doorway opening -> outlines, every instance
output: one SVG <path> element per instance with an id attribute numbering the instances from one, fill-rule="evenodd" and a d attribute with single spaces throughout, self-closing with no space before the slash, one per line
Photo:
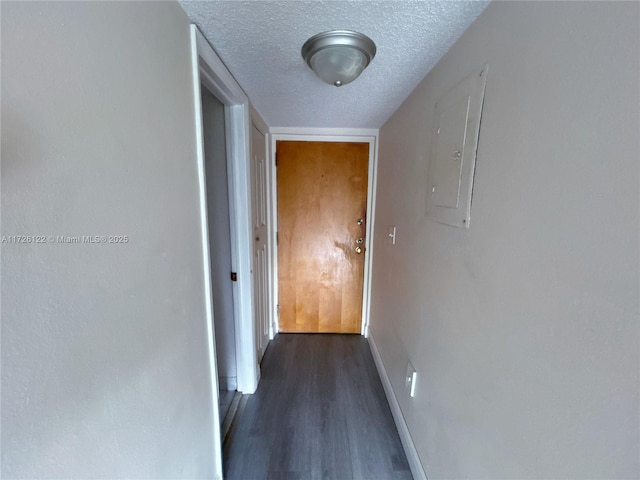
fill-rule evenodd
<path id="1" fill-rule="evenodd" d="M 220 397 L 219 384 L 227 381 L 226 388 L 233 387 L 233 378 L 218 375 L 219 368 L 217 354 L 216 341 L 217 333 L 215 323 L 213 291 L 214 278 L 211 251 L 218 246 L 211 248 L 207 194 L 208 189 L 205 160 L 205 138 L 203 116 L 203 91 L 208 103 L 210 93 L 220 103 L 224 105 L 224 145 L 226 149 L 227 187 L 230 253 L 226 258 L 232 268 L 221 267 L 219 273 L 228 277 L 232 291 L 232 309 L 235 351 L 236 389 L 244 394 L 252 394 L 256 390 L 260 374 L 255 343 L 252 286 L 252 232 L 250 186 L 249 129 L 249 104 L 248 99 L 196 26 L 191 25 L 191 55 L 198 182 L 200 201 L 202 260 L 204 286 L 203 299 L 205 304 L 208 352 L 208 381 L 201 386 L 211 397 L 211 417 L 203 420 L 210 422 L 214 446 L 214 459 L 215 478 L 222 478 L 222 426 L 220 422 Z M 231 345 L 225 345 L 225 349 L 231 350 Z M 235 273 L 233 282 L 230 276 Z M 225 237 L 228 232 L 223 228 Z"/>
<path id="2" fill-rule="evenodd" d="M 372 235 L 374 223 L 376 178 L 377 174 L 377 131 L 364 129 L 284 129 L 272 129 L 271 146 L 274 159 L 273 170 L 274 259 L 273 280 L 275 287 L 274 297 L 277 301 L 274 316 L 278 320 L 277 331 L 302 332 L 359 333 L 366 337 L 368 332 L 369 300 L 373 246 Z"/>
<path id="3" fill-rule="evenodd" d="M 221 434 L 223 440 L 227 433 L 238 406 L 240 395 L 237 391 L 237 371 L 233 283 L 231 244 L 232 233 L 229 192 L 229 178 L 227 166 L 225 107 L 205 85 L 201 85 L 202 120 L 207 208 L 207 216 L 214 326 L 219 400 L 219 416 L 222 427 Z"/>

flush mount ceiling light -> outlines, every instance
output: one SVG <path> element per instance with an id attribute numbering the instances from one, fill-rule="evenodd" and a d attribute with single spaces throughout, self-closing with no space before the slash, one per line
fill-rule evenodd
<path id="1" fill-rule="evenodd" d="M 369 64 L 376 54 L 376 45 L 369 37 L 357 32 L 345 30 L 334 30 L 317 34 L 308 39 L 304 44 L 301 51 L 302 56 L 311 69 L 325 82 L 339 87 L 355 80 Z"/>

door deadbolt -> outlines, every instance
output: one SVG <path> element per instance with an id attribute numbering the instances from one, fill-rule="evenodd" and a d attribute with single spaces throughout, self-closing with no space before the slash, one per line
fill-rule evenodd
<path id="1" fill-rule="evenodd" d="M 356 241 L 357 244 L 362 244 L 363 242 L 363 238 L 361 237 L 359 238 L 357 238 Z"/>
<path id="2" fill-rule="evenodd" d="M 363 218 L 359 218 L 358 220 L 357 218 L 357 225 L 362 225 L 364 222 Z"/>

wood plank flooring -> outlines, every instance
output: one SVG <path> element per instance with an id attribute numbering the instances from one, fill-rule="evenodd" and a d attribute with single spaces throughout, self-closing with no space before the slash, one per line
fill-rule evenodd
<path id="1" fill-rule="evenodd" d="M 237 391 L 219 390 L 219 407 L 220 421 L 222 422 L 227 414 L 232 403 L 234 397 Z"/>
<path id="2" fill-rule="evenodd" d="M 239 407 L 242 396 L 240 392 L 220 390 L 219 393 L 219 405 L 221 428 L 221 439 L 225 440 L 230 430 L 231 426 Z"/>
<path id="3" fill-rule="evenodd" d="M 367 341 L 358 335 L 312 334 L 280 334 L 270 343 L 262 363 L 262 377 L 257 392 L 247 397 L 232 426 L 224 448 L 225 478 L 229 480 L 298 479 L 366 480 L 411 479 L 411 474 Z"/>

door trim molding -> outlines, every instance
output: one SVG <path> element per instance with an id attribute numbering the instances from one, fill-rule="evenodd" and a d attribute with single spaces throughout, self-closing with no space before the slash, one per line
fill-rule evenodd
<path id="1" fill-rule="evenodd" d="M 249 99 L 196 26 L 192 24 L 190 28 L 193 84 L 194 96 L 199 187 L 205 285 L 205 298 L 208 327 L 211 331 L 210 343 L 214 339 L 208 238 L 204 154 L 200 89 L 203 83 L 225 106 L 225 113 L 229 186 L 231 226 L 232 270 L 238 273 L 238 281 L 233 283 L 236 342 L 236 357 L 238 390 L 244 393 L 255 393 L 260 373 L 257 362 L 253 321 L 253 308 L 251 267 L 252 259 L 251 250 L 252 242 L 249 169 L 250 165 L 250 130 Z M 214 344 L 209 347 L 211 373 L 215 377 L 211 383 L 217 387 L 217 369 Z M 218 393 L 217 388 L 213 393 L 217 412 Z M 215 430 L 219 438 L 219 424 Z"/>
<path id="2" fill-rule="evenodd" d="M 198 65 L 199 61 L 198 49 L 196 37 L 197 31 L 192 26 L 190 34 L 191 38 L 190 52 L 191 60 L 196 142 L 197 177 L 198 181 L 200 216 L 201 241 L 203 268 L 205 315 L 209 361 L 210 399 L 212 406 L 212 423 L 214 450 L 214 474 L 216 479 L 222 479 L 222 452 L 220 422 L 216 421 L 219 417 L 219 390 L 214 335 L 213 303 L 211 285 L 211 277 L 209 243 L 209 238 L 207 225 L 206 194 L 206 181 L 204 169 L 205 163 L 203 133 L 203 120 L 201 94 L 201 78 Z"/>
<path id="3" fill-rule="evenodd" d="M 372 263 L 373 255 L 373 236 L 375 220 L 375 202 L 377 183 L 378 145 L 378 130 L 370 129 L 338 129 L 316 128 L 288 128 L 278 127 L 270 129 L 270 141 L 271 147 L 268 152 L 270 157 L 271 197 L 271 241 L 273 246 L 272 253 L 272 261 L 273 307 L 271 314 L 272 318 L 273 331 L 277 333 L 279 329 L 278 302 L 279 291 L 278 278 L 277 213 L 277 174 L 275 162 L 277 141 L 349 142 L 369 144 L 367 204 L 366 234 L 362 310 L 361 335 L 367 337 L 369 324 Z"/>
<path id="4" fill-rule="evenodd" d="M 316 128 L 294 127 L 270 127 L 269 131 L 272 134 L 310 136 L 341 136 L 364 137 L 378 137 L 379 129 L 343 128 Z"/>

